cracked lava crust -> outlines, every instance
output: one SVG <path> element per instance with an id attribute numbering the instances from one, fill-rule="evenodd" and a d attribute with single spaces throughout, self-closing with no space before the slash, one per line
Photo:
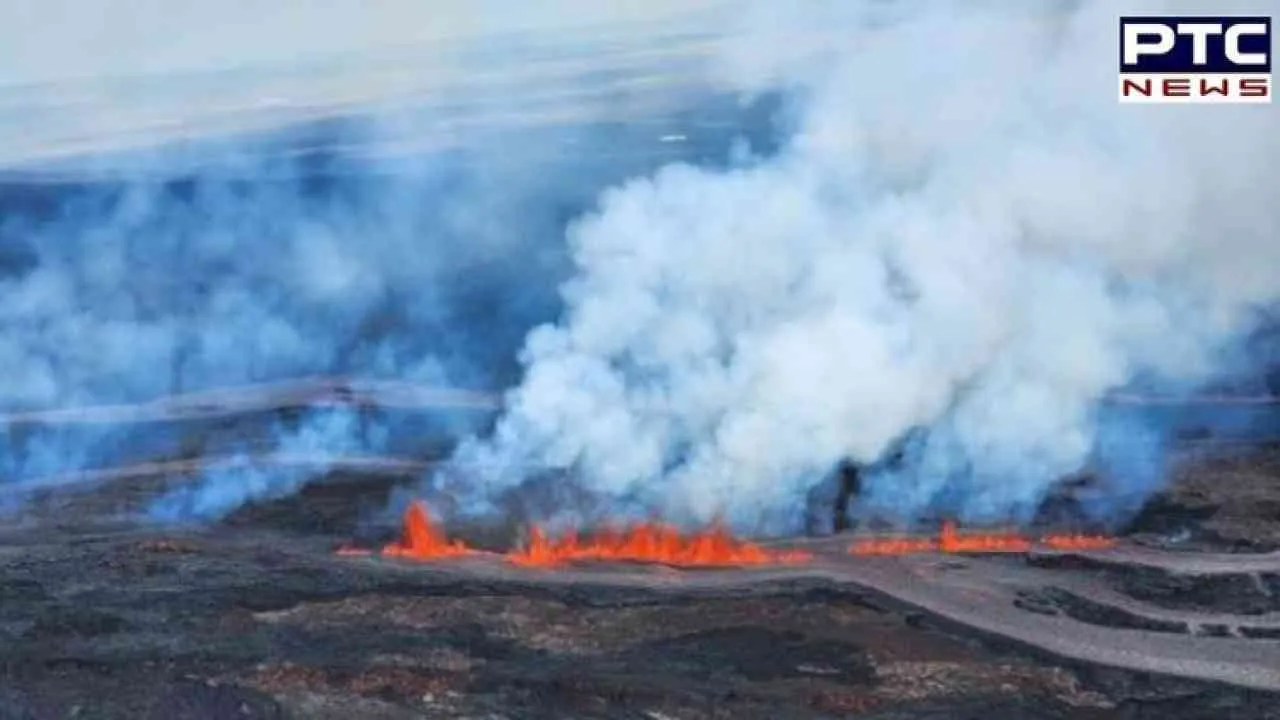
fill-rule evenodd
<path id="1" fill-rule="evenodd" d="M 659 563 L 635 562 L 623 532 L 597 547 L 584 535 L 572 547 L 553 537 L 522 545 L 525 561 L 542 551 L 555 561 L 524 562 L 484 549 L 496 541 L 459 527 L 457 544 L 438 527 L 417 527 L 418 539 L 463 549 L 424 560 L 384 550 L 413 544 L 390 526 L 373 533 L 360 522 L 394 490 L 412 481 L 426 461 L 340 464 L 292 498 L 250 505 L 217 525 L 179 530 L 141 526 L 118 520 L 198 465 L 198 458 L 174 458 L 87 481 L 50 485 L 30 495 L 23 512 L 0 521 L 0 718 L 335 718 L 902 718 L 975 716 L 1045 718 L 1280 718 L 1280 553 L 1275 552 L 1280 502 L 1280 449 L 1261 447 L 1228 459 L 1186 461 L 1175 482 L 1113 543 L 1077 548 L 1020 543 L 952 552 L 928 543 L 909 554 L 850 553 L 865 537 L 854 534 L 762 544 L 719 535 L 683 545 L 644 540 L 678 553 Z M 710 551 L 731 553 L 717 562 L 679 562 Z"/>

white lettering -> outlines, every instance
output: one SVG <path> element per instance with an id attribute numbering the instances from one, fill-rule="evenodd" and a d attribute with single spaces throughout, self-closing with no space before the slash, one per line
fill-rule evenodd
<path id="1" fill-rule="evenodd" d="M 1177 34 L 1192 37 L 1192 64 L 1197 65 L 1205 65 L 1208 61 L 1208 38 L 1222 33 L 1222 25 L 1214 23 L 1179 23 L 1177 27 Z"/>
<path id="2" fill-rule="evenodd" d="M 1174 48 L 1176 37 L 1174 31 L 1166 25 L 1150 23 L 1133 23 L 1124 25 L 1123 63 L 1127 65 L 1137 63 L 1143 55 L 1160 55 L 1166 53 Z M 1156 42 L 1145 42 L 1142 38 L 1156 36 Z"/>
<path id="3" fill-rule="evenodd" d="M 1238 65 L 1265 65 L 1267 61 L 1267 56 L 1265 52 L 1259 53 L 1253 53 L 1241 52 L 1239 47 L 1241 37 L 1246 35 L 1253 36 L 1265 36 L 1267 32 L 1267 25 L 1260 23 L 1241 23 L 1233 26 L 1225 32 L 1225 54 L 1230 61 Z"/>

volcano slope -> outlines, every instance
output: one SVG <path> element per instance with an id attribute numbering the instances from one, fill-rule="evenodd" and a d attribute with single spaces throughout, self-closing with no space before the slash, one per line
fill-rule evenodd
<path id="1" fill-rule="evenodd" d="M 1277 519 L 1266 517 L 1268 492 L 1279 498 L 1276 450 L 1262 449 L 1246 459 L 1189 462 L 1169 496 L 1153 504 L 1134 537 L 1107 551 L 973 556 L 851 557 L 847 537 L 795 540 L 814 556 L 803 566 L 702 570 L 611 564 L 525 570 L 488 555 L 431 563 L 335 555 L 335 548 L 354 539 L 374 546 L 397 529 L 361 523 L 396 487 L 416 479 L 431 458 L 360 458 L 323 470 L 300 494 L 244 508 L 219 523 L 197 527 L 159 527 L 125 519 L 162 489 L 186 482 L 202 456 L 153 458 L 129 468 L 24 485 L 24 502 L 0 524 L 0 718 L 729 718 L 920 717 L 1139 718 L 1280 718 L 1280 557 L 1266 545 Z M 275 401 L 201 398 L 205 415 L 268 413 Z M 1257 517 L 1229 499 L 1249 487 Z"/>

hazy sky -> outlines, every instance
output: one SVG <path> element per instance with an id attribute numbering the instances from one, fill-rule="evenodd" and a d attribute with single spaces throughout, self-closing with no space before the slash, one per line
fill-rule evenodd
<path id="1" fill-rule="evenodd" d="M 501 54 L 514 37 L 548 48 L 596 39 L 629 42 L 631 48 L 649 52 L 648 39 L 673 27 L 704 29 L 723 25 L 708 18 L 732 0 L 539 0 L 521 3 L 497 0 L 277 0 L 269 3 L 247 0 L 0 0 L 0 167 L 116 147 L 149 144 L 168 137 L 231 130 L 390 99 L 428 95 L 448 87 L 492 92 L 496 82 L 519 88 L 555 87 L 556 80 L 597 65 L 599 58 L 571 62 L 514 60 L 485 67 L 456 62 L 450 51 L 496 40 L 484 46 Z"/>
<path id="2" fill-rule="evenodd" d="M 605 24 L 622 31 L 723 3 L 712 0 L 535 0 L 527 3 L 502 0 L 307 0 L 45 0 L 0 0 L 0 84 L 44 82 L 73 78 L 217 70 L 246 65 L 284 66 L 333 54 L 371 55 L 397 48 L 428 48 L 446 41 L 507 32 L 545 32 Z"/>

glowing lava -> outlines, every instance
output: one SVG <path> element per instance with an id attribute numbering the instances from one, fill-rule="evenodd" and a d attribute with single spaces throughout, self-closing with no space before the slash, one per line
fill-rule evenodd
<path id="1" fill-rule="evenodd" d="M 538 526 L 532 528 L 523 548 L 509 551 L 502 556 L 511 563 L 528 567 L 552 567 L 575 561 L 626 561 L 686 567 L 732 566 L 799 563 L 810 559 L 810 554 L 798 551 L 774 551 L 734 537 L 723 526 L 715 525 L 704 531 L 686 535 L 669 526 L 658 523 L 644 523 L 622 530 L 605 529 L 582 538 L 574 531 L 553 540 Z M 401 541 L 385 545 L 380 555 L 422 561 L 453 558 L 480 553 L 459 540 L 447 540 L 443 531 L 431 523 L 426 505 L 416 500 L 405 511 Z M 373 552 L 344 545 L 335 552 L 342 556 L 371 556 Z"/>
<path id="2" fill-rule="evenodd" d="M 1043 536 L 1035 541 L 1013 532 L 961 534 L 953 521 L 944 523 L 939 536 L 915 538 L 873 538 L 856 540 L 849 548 L 849 553 L 856 555 L 901 555 L 928 552 L 963 553 L 1004 552 L 1027 552 L 1037 545 L 1058 550 L 1091 550 L 1112 548 L 1117 543 L 1114 539 L 1100 536 L 1073 534 L 1052 534 Z"/>
<path id="3" fill-rule="evenodd" d="M 773 550 L 735 537 L 719 523 L 699 532 L 684 534 L 670 525 L 649 521 L 620 530 L 606 528 L 581 537 L 576 531 L 554 538 L 535 525 L 522 548 L 511 550 L 500 556 L 512 564 L 528 567 L 554 567 L 577 561 L 617 561 L 660 564 L 681 567 L 723 567 L 805 563 L 813 557 L 808 552 L 793 550 Z M 955 523 L 947 521 L 936 537 L 867 538 L 855 540 L 847 551 L 854 555 L 902 555 L 928 552 L 961 553 L 1026 552 L 1038 546 L 1058 550 L 1094 550 L 1114 547 L 1117 541 L 1106 537 L 1077 534 L 1049 534 L 1034 540 L 1013 532 L 960 533 Z M 405 511 L 401 541 L 386 545 L 380 552 L 384 556 L 424 561 L 462 557 L 480 553 L 459 540 L 448 540 L 443 530 L 432 523 L 425 503 L 415 500 Z M 373 551 L 345 546 L 335 552 L 343 556 L 371 556 Z"/>
<path id="4" fill-rule="evenodd" d="M 961 536 L 954 522 L 948 521 L 943 524 L 939 542 L 940 548 L 945 552 L 1023 552 L 1031 549 L 1031 542 L 1015 533 L 986 533 Z"/>
<path id="5" fill-rule="evenodd" d="M 426 505 L 419 500 L 409 504 L 404 516 L 402 538 L 400 542 L 385 545 L 381 553 L 386 556 L 423 560 L 456 557 L 471 554 L 475 552 L 459 540 L 447 540 L 442 530 L 431 523 Z"/>
<path id="6" fill-rule="evenodd" d="M 1103 536 L 1075 534 L 1062 534 L 1042 537 L 1040 543 L 1052 549 L 1063 550 L 1088 550 L 1113 548 L 1117 544 L 1115 539 Z"/>
<path id="7" fill-rule="evenodd" d="M 659 523 L 643 523 L 621 531 L 606 529 L 582 538 L 572 532 L 555 539 L 550 538 L 538 527 L 532 528 L 525 548 L 507 553 L 506 557 L 512 563 L 525 566 L 548 567 L 579 560 L 644 562 L 687 567 L 729 566 L 801 563 L 811 559 L 810 554 L 799 551 L 771 551 L 753 543 L 736 539 L 722 526 L 716 525 L 697 533 L 683 535 L 673 528 Z"/>

